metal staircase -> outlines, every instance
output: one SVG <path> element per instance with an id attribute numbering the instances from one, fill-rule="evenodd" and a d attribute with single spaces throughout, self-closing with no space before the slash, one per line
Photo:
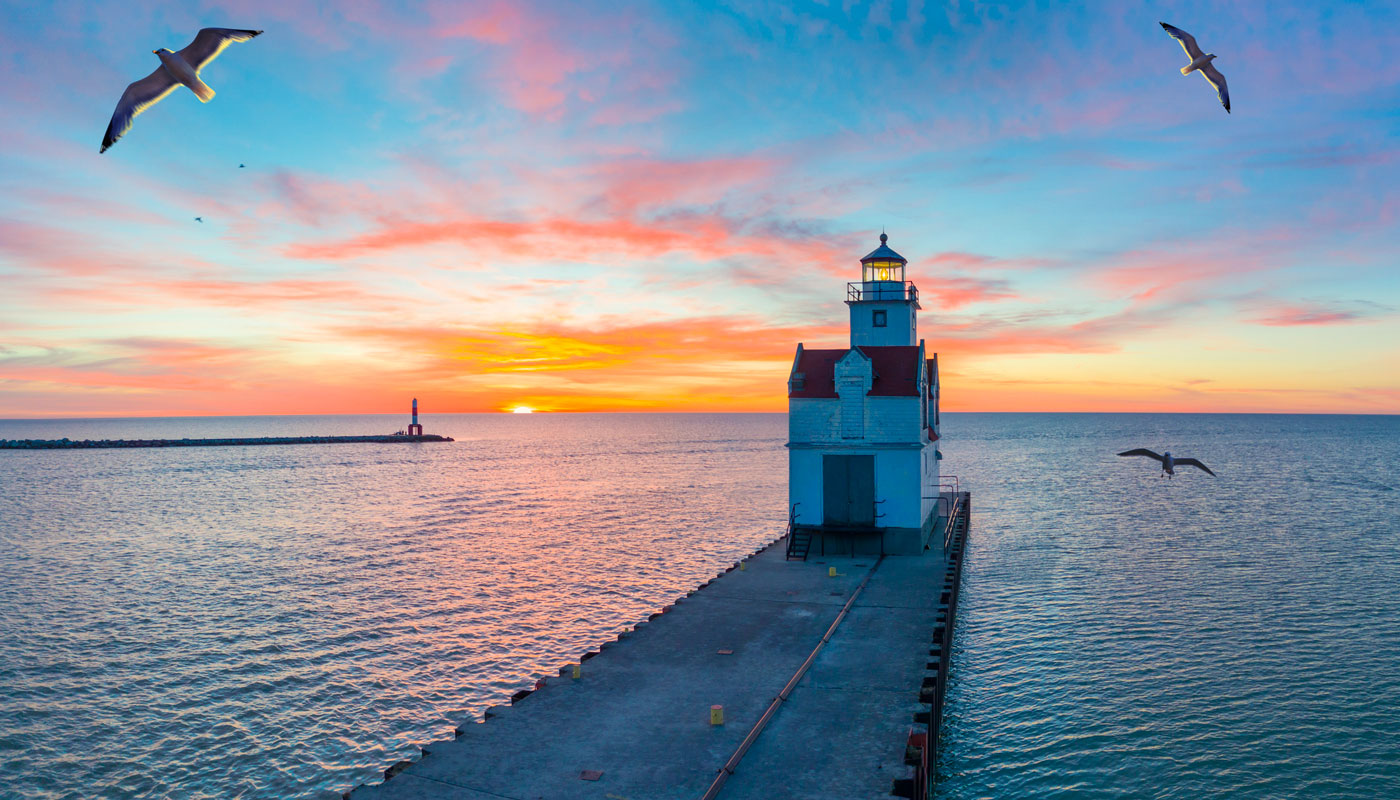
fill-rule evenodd
<path id="1" fill-rule="evenodd" d="M 808 530 L 795 531 L 789 530 L 786 556 L 787 560 L 806 560 L 810 549 L 813 534 Z"/>
<path id="2" fill-rule="evenodd" d="M 798 530 L 795 524 L 797 503 L 792 505 L 787 530 L 786 559 L 806 561 L 811 545 L 813 536 L 811 530 L 805 529 Z"/>

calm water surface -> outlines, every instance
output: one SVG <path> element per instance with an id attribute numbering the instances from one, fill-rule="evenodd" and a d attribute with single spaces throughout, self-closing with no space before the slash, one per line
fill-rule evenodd
<path id="1" fill-rule="evenodd" d="M 1181 415 L 948 415 L 944 465 L 972 483 L 974 512 L 949 687 L 940 798 L 1400 798 L 1400 417 Z M 1189 468 L 1166 481 L 1147 459 L 1119 459 L 1112 453 L 1139 446 L 1200 458 L 1220 475 L 1218 480 Z"/>
<path id="2" fill-rule="evenodd" d="M 433 415 L 427 430 L 456 437 L 452 444 L 278 446 L 0 453 L 0 758 L 6 774 L 0 796 L 32 798 L 324 798 L 379 776 L 385 766 L 415 753 L 414 745 L 450 737 L 455 723 L 510 695 L 654 611 L 783 532 L 786 485 L 784 417 L 777 415 Z M 394 432 L 404 418 L 306 417 L 0 424 L 0 438 L 153 438 Z"/>
<path id="3" fill-rule="evenodd" d="M 449 737 L 452 725 L 554 670 L 781 533 L 787 492 L 784 415 L 434 415 L 425 421 L 457 443 L 0 453 L 0 753 L 2 797 L 328 798 L 414 753 L 415 745 Z M 974 514 L 941 762 L 940 797 L 1400 797 L 1400 417 L 946 414 L 943 465 L 974 489 Z M 392 432 L 402 417 L 285 417 L 0 423 L 0 438 L 137 438 Z M 1170 482 L 1156 478 L 1150 463 L 1111 455 L 1137 445 L 1202 457 L 1221 478 L 1188 471 Z"/>

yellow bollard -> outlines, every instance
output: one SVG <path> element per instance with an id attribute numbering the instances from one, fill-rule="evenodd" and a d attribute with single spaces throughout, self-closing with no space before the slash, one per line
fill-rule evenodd
<path id="1" fill-rule="evenodd" d="M 746 571 L 746 562 L 741 561 L 739 567 L 740 565 L 740 571 Z"/>
<path id="2" fill-rule="evenodd" d="M 723 725 L 724 721 L 723 716 L 723 706 L 717 704 L 710 707 L 710 723 L 712 726 Z"/>
<path id="3" fill-rule="evenodd" d="M 837 577 L 837 572 L 836 567 L 833 566 L 829 567 L 828 576 L 831 577 Z"/>
<path id="4" fill-rule="evenodd" d="M 581 664 L 575 664 L 572 668 L 572 679 L 581 679 Z"/>

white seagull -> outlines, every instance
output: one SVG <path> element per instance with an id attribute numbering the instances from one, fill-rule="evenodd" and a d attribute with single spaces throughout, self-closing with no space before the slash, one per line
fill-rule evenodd
<path id="1" fill-rule="evenodd" d="M 1194 466 L 1213 476 L 1216 474 L 1197 459 L 1191 458 L 1174 458 L 1169 451 L 1160 455 L 1150 450 L 1143 448 L 1140 448 L 1118 453 L 1119 456 L 1143 456 L 1151 458 L 1161 463 L 1163 474 L 1169 477 L 1174 476 L 1174 467 L 1178 465 L 1187 465 Z"/>
<path id="2" fill-rule="evenodd" d="M 1164 22 L 1159 22 L 1163 29 L 1179 42 L 1191 60 L 1189 64 L 1180 70 L 1183 77 L 1194 71 L 1199 71 L 1217 92 L 1219 99 L 1226 111 L 1230 113 L 1230 101 L 1225 78 L 1211 62 L 1216 58 L 1216 54 L 1204 54 L 1192 35 Z"/>
<path id="3" fill-rule="evenodd" d="M 192 90 L 201 102 L 208 102 L 216 93 L 199 78 L 200 71 L 219 55 L 229 43 L 246 41 L 261 34 L 262 30 L 250 30 L 219 28 L 205 28 L 200 30 L 191 44 L 177 53 L 164 48 L 151 51 L 159 57 L 161 63 L 150 75 L 129 85 L 117 105 L 103 140 L 100 152 L 104 152 L 129 130 L 137 116 L 183 84 Z"/>

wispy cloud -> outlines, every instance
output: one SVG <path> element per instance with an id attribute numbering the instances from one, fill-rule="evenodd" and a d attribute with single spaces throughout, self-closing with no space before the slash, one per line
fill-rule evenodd
<path id="1" fill-rule="evenodd" d="M 1249 321 L 1262 325 L 1279 327 L 1332 325 L 1357 322 L 1370 319 L 1388 311 L 1385 307 L 1372 303 L 1333 304 L 1308 303 L 1304 304 L 1290 304 L 1272 305 L 1257 312 Z"/>

